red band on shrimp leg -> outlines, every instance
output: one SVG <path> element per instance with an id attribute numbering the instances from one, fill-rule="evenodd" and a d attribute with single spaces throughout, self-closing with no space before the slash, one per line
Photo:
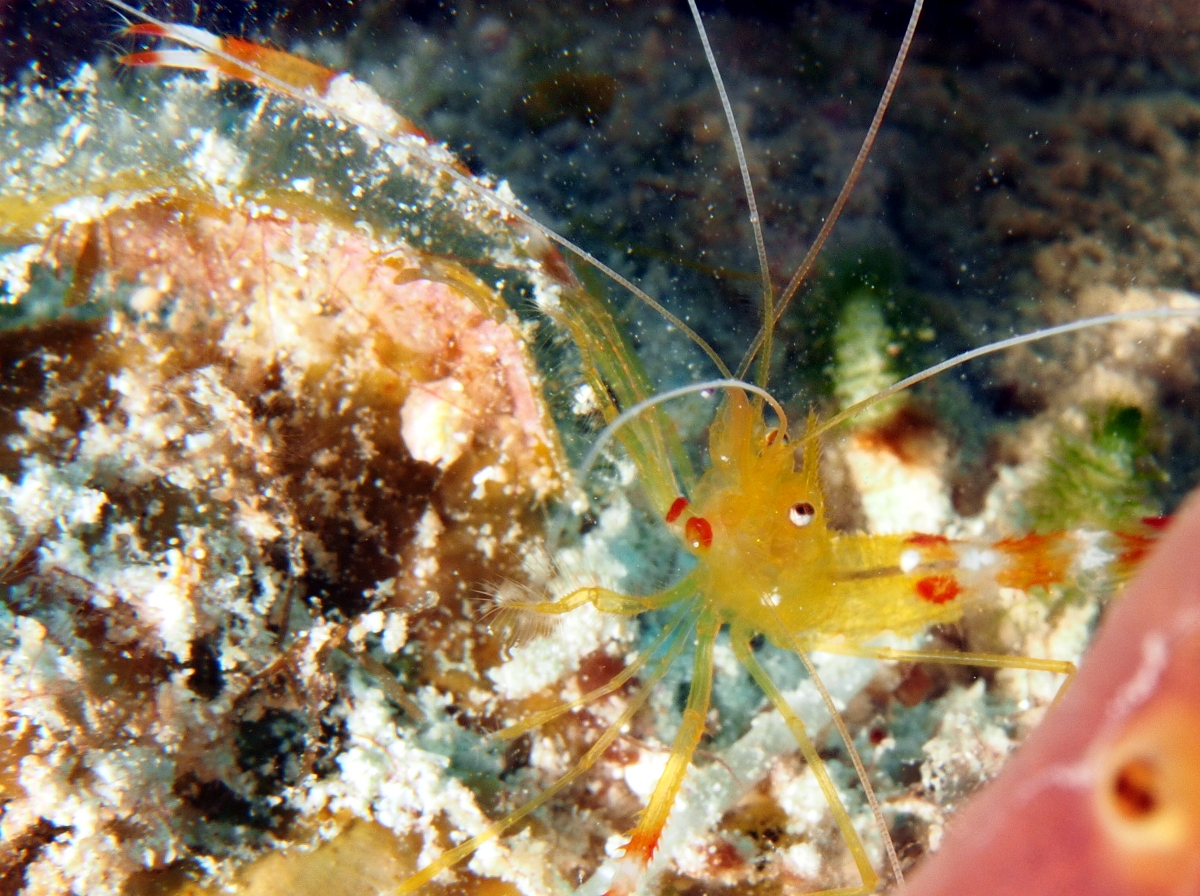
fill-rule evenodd
<path id="1" fill-rule="evenodd" d="M 635 831 L 625 849 L 624 855 L 625 859 L 637 862 L 644 868 L 649 862 L 658 847 L 662 832 L 661 827 L 656 830 L 647 832 Z"/>
<path id="2" fill-rule="evenodd" d="M 124 30 L 127 35 L 165 38 L 178 40 L 194 47 L 211 50 L 220 49 L 223 39 L 216 35 L 197 27 L 179 24 L 172 24 L 168 25 L 155 22 L 133 23 Z"/>
<path id="3" fill-rule="evenodd" d="M 630 896 L 643 876 L 650 861 L 658 847 L 662 832 L 662 825 L 652 831 L 635 830 L 624 850 L 623 856 L 619 862 L 614 876 L 603 896 Z"/>
<path id="4" fill-rule="evenodd" d="M 905 539 L 905 543 L 913 545 L 917 547 L 924 547 L 945 546 L 950 544 L 950 539 L 944 535 L 917 533 Z"/>

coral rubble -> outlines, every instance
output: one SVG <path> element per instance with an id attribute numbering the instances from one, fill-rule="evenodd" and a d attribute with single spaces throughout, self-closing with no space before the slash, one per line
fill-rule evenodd
<path id="1" fill-rule="evenodd" d="M 524 574 L 524 545 L 541 526 L 540 506 L 564 487 L 562 455 L 520 322 L 493 290 L 464 268 L 335 217 L 301 182 L 289 192 L 253 180 L 256 145 L 192 128 L 212 92 L 186 80 L 155 90 L 161 121 L 128 114 L 131 102 L 84 71 L 68 98 L 36 91 L 7 98 L 7 178 L 0 192 L 10 323 L 0 334 L 4 410 L 0 479 L 0 552 L 4 553 L 3 660 L 4 877 L 24 893 L 128 893 L 183 873 L 223 873 L 267 848 L 309 843 L 350 824 L 349 839 L 397 837 L 396 860 L 412 862 L 409 828 L 434 817 L 427 795 L 436 790 L 450 811 L 479 813 L 471 796 L 441 782 L 445 759 L 404 740 L 365 746 L 391 712 L 379 695 L 390 692 L 405 713 L 464 711 L 473 703 L 471 671 L 500 645 L 476 638 L 474 591 Z M 398 764 L 348 809 L 323 790 L 332 776 L 349 781 L 380 759 Z M 436 689 L 449 703 L 423 710 L 401 686 L 372 690 L 372 675 Z M 373 801 L 391 787 L 386 817 Z M 426 650 L 403 651 L 415 631 Z"/>

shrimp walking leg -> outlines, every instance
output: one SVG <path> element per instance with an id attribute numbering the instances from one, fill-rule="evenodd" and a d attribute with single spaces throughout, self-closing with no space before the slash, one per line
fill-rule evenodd
<path id="1" fill-rule="evenodd" d="M 695 621 L 696 612 L 687 615 L 669 648 L 646 676 L 642 687 L 633 697 L 626 708 L 606 729 L 576 764 L 564 775 L 536 796 L 474 837 L 445 852 L 433 862 L 416 872 L 395 891 L 396 896 L 413 892 L 438 875 L 473 853 L 483 844 L 495 838 L 546 803 L 581 776 L 596 763 L 648 699 L 655 686 L 664 676 L 688 643 L 686 635 Z"/>
<path id="2" fill-rule="evenodd" d="M 549 709 L 534 713 L 496 733 L 496 737 L 505 740 L 511 740 L 526 732 L 539 727 L 571 711 L 617 691 L 638 674 L 647 663 L 677 638 L 687 618 L 690 607 L 685 607 L 672 623 L 668 625 L 650 647 L 643 651 L 618 674 L 607 683 L 590 691 L 575 699 L 561 703 Z"/>
<path id="3" fill-rule="evenodd" d="M 752 632 L 743 626 L 736 626 L 731 629 L 731 645 L 736 657 L 762 690 L 783 718 L 796 741 L 809 767 L 813 772 L 858 870 L 862 882 L 859 886 L 824 890 L 812 896 L 862 896 L 875 890 L 879 879 L 872 866 L 863 844 L 823 762 L 802 721 L 756 658 L 751 647 Z"/>
<path id="4" fill-rule="evenodd" d="M 710 701 L 713 678 L 713 647 L 721 624 L 714 613 L 702 612 L 697 627 L 692 680 L 681 726 L 677 734 L 666 766 L 626 847 L 617 878 L 608 891 L 608 896 L 631 893 L 640 879 L 654 853 L 695 751 L 704 732 Z"/>
<path id="5" fill-rule="evenodd" d="M 1057 673 L 1065 676 L 1064 689 L 1076 672 L 1076 664 L 1070 661 L 1012 655 L 917 649 L 910 650 L 885 647 L 845 645 L 834 642 L 822 642 L 811 648 L 817 652 L 825 652 L 881 660 L 908 662 L 932 662 L 956 665 L 1019 669 Z"/>
<path id="6" fill-rule="evenodd" d="M 652 610 L 670 606 L 697 593 L 695 576 L 689 575 L 670 588 L 657 594 L 645 596 L 630 596 L 605 588 L 594 586 L 579 588 L 554 601 L 537 601 L 520 605 L 521 610 L 549 614 L 561 614 L 570 612 L 589 603 L 602 612 L 629 615 L 636 615 Z"/>
<path id="7" fill-rule="evenodd" d="M 1063 675 L 1065 679 L 1054 697 L 1054 704 L 1066 693 L 1077 670 L 1076 664 L 1070 661 L 1012 655 L 917 649 L 909 650 L 886 647 L 855 646 L 826 642 L 812 648 L 817 651 L 888 661 L 911 662 L 931 662 L 952 665 L 974 666 L 1001 669 L 1023 669 L 1029 671 L 1046 672 Z"/>

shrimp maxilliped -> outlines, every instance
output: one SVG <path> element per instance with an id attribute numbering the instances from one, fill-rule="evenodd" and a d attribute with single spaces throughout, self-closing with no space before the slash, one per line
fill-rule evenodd
<path id="1" fill-rule="evenodd" d="M 129 32 L 184 45 L 130 53 L 127 65 L 195 68 L 265 88 L 247 123 L 293 129 L 311 157 L 225 143 L 219 127 L 180 132 L 181 163 L 168 171 L 136 166 L 94 177 L 81 192 L 109 203 L 89 219 L 66 220 L 58 193 L 31 191 L 1 205 L 8 234 L 72 271 L 84 296 L 97 278 L 144 283 L 131 307 L 157 310 L 183 270 L 157 256 L 201 249 L 208 300 L 232 309 L 233 326 L 261 334 L 252 379 L 278 405 L 277 382 L 290 378 L 322 395 L 366 457 L 395 450 L 440 473 L 429 509 L 393 529 L 415 531 L 400 565 L 373 557 L 352 601 L 333 602 L 335 571 L 359 556 L 332 548 L 378 528 L 369 500 L 351 507 L 341 539 L 324 544 L 307 531 L 296 537 L 295 600 L 313 619 L 286 605 L 275 631 L 312 624 L 280 660 L 248 672 L 231 665 L 226 677 L 256 679 L 289 667 L 293 689 L 304 689 L 333 648 L 346 643 L 377 680 L 389 670 L 366 650 L 382 651 L 423 693 L 396 699 L 424 735 L 399 734 L 383 717 L 383 697 L 373 698 L 352 667 L 343 704 L 309 725 L 342 724 L 328 756 L 301 755 L 301 771 L 275 774 L 290 787 L 308 773 L 310 824 L 345 825 L 347 815 L 392 828 L 420 858 L 379 887 L 398 894 L 440 885 L 440 874 L 483 849 L 471 868 L 538 890 L 533 871 L 504 869 L 492 842 L 620 752 L 646 753 L 629 734 L 685 652 L 694 653 L 679 725 L 627 841 L 571 870 L 579 875 L 600 866 L 587 891 L 630 894 L 659 866 L 671 826 L 686 822 L 675 809 L 714 717 L 723 652 L 738 662 L 790 730 L 849 855 L 851 883 L 836 893 L 868 893 L 880 883 L 878 844 L 897 883 L 904 870 L 887 823 L 906 809 L 877 801 L 859 745 L 807 657 L 809 651 L 890 660 L 1071 674 L 1071 660 L 1017 656 L 986 648 L 963 651 L 910 639 L 1002 599 L 1027 607 L 1029 590 L 1051 590 L 1081 578 L 1123 578 L 1157 536 L 1162 519 L 1133 520 L 1120 532 L 1041 531 L 1004 537 L 933 532 L 854 533 L 833 526 L 835 495 L 820 470 L 820 440 L 855 411 L 789 428 L 784 406 L 766 396 L 778 318 L 792 300 L 837 216 L 835 211 L 785 291 L 775 296 L 764 239 L 756 238 L 764 285 L 761 327 L 737 373 L 757 363 L 757 385 L 734 381 L 722 357 L 679 318 L 669 319 L 701 348 L 724 379 L 707 385 L 723 393 L 699 475 L 622 327 L 602 299 L 585 291 L 554 244 L 591 264 L 597 259 L 536 222 L 502 187 L 474 181 L 465 168 L 351 78 L 277 50 L 147 18 Z M 570 338 L 589 388 L 584 393 L 632 461 L 653 511 L 690 557 L 662 590 L 636 596 L 599 583 L 504 599 L 505 611 L 547 618 L 647 619 L 648 644 L 635 661 L 594 647 L 588 667 L 559 699 L 524 695 L 504 701 L 476 697 L 491 650 L 446 622 L 449 575 L 431 546 L 458 538 L 511 569 L 528 533 L 497 518 L 473 519 L 467 494 L 504 493 L 514 521 L 560 492 L 559 452 L 520 338 L 521 326 L 489 290 L 512 270 L 525 279 L 541 308 Z M 498 740 L 512 745 L 538 725 L 564 741 L 563 757 L 541 760 L 558 778 L 529 801 L 499 797 L 494 811 L 460 803 L 395 798 L 431 767 L 422 736 L 453 742 L 475 711 L 489 723 L 511 721 Z M 844 744 L 822 745 L 784 687 L 771 648 L 802 659 Z M 433 316 L 449 292 L 467 301 L 414 373 L 394 374 L 412 347 L 409 318 L 389 316 L 410 301 Z M 380 369 L 342 392 L 336 358 L 352 332 L 380 358 Z M 170 793 L 208 811 L 222 778 L 198 758 L 190 778 Z M 330 326 L 330 353 L 313 359 L 291 330 L 343 316 L 354 323 L 346 335 Z M 365 395 L 399 417 L 386 440 L 349 409 Z M 204 558 L 204 546 L 193 542 L 171 585 L 186 594 L 208 586 L 190 564 Z M 285 740 L 258 720 L 282 709 L 273 705 L 241 720 L 236 742 Z M 409 623 L 437 641 L 424 658 L 395 660 Z M 866 810 L 854 807 L 843 779 L 826 766 L 833 750 L 858 774 Z M 348 200 L 327 183 L 339 155 L 353 160 Z M 727 868 L 750 868 L 746 844 L 731 836 L 721 857 Z M 322 446 L 311 466 L 279 478 L 300 483 L 326 469 L 334 452 Z M 431 231 L 451 233 L 445 254 L 417 252 Z M 489 355 L 495 365 L 474 374 L 458 363 L 463 354 Z M 917 4 L 888 84 L 893 88 L 920 9 Z M 342 500 L 322 482 L 306 511 Z M 1141 313 L 1147 321 L 1197 313 L 1185 307 Z M 139 243 L 156 226 L 162 228 L 165 253 Z M 266 527 L 261 509 L 249 508 L 237 525 Z M 282 429 L 273 423 L 244 437 L 247 445 Z M 656 308 L 657 303 L 607 266 L 599 266 Z M 189 401 L 222 393 L 216 380 L 208 392 L 189 386 Z M 751 178 L 735 130 L 739 170 L 748 186 Z M 250 806 L 253 788 L 241 778 L 236 797 Z M 715 74 L 715 61 L 695 5 L 691 6 Z M 451 776 L 443 789 L 461 800 L 465 788 Z M 358 243 L 348 220 L 380 242 Z M 178 637 L 175 659 L 188 661 L 189 641 Z M 39 419 L 26 414 L 26 440 L 35 439 Z M 232 156 L 240 162 L 215 174 L 213 161 Z M 305 435 L 289 422 L 288 452 Z M 221 369 L 189 355 L 185 368 Z M 268 797 L 293 808 L 281 784 Z M 508 415 L 495 424 L 482 419 L 501 406 Z M 472 758 L 459 753 L 446 760 L 470 769 Z M 284 285 L 287 296 L 272 296 L 266 282 Z M 46 248 L 34 240 L 57 226 Z M 789 827 L 793 847 L 810 845 Z M 1092 321 L 1094 328 L 1138 315 Z M 48 563 L 42 574 L 67 578 Z M 870 136 L 853 169 L 866 161 Z M 283 830 L 275 817 L 258 824 Z"/>

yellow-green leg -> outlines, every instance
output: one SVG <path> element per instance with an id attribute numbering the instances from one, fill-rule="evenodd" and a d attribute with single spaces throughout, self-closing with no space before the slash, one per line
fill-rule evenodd
<path id="1" fill-rule="evenodd" d="M 909 650 L 878 646 L 864 646 L 844 644 L 833 640 L 812 644 L 811 651 L 832 653 L 881 660 L 908 662 L 934 662 L 946 664 L 1049 672 L 1064 675 L 1066 679 L 1056 694 L 1055 703 L 1067 689 L 1076 672 L 1076 665 L 1071 661 L 998 654 L 918 649 Z"/>
<path id="2" fill-rule="evenodd" d="M 696 628 L 696 645 L 693 663 L 693 675 L 682 723 L 674 741 L 669 759 L 627 844 L 616 876 L 605 896 L 625 896 L 635 888 L 654 853 L 696 748 L 703 733 L 710 701 L 713 676 L 713 647 L 721 624 L 711 612 L 703 610 Z"/>
<path id="3" fill-rule="evenodd" d="M 803 723 L 754 656 L 750 641 L 750 633 L 740 626 L 731 629 L 731 645 L 738 659 L 747 670 L 783 718 L 798 744 L 802 754 L 814 774 L 858 870 L 861 880 L 860 886 L 823 890 L 813 896 L 864 896 L 874 891 L 879 879 L 869 860 L 865 848 Z"/>
<path id="4" fill-rule="evenodd" d="M 548 614 L 561 614 L 570 612 L 590 603 L 599 611 L 627 615 L 637 615 L 650 610 L 664 608 L 696 594 L 696 576 L 692 572 L 671 588 L 653 595 L 631 596 L 597 586 L 590 586 L 579 588 L 556 600 L 536 601 L 518 604 L 516 608 L 524 611 Z"/>
<path id="5" fill-rule="evenodd" d="M 607 683 L 575 699 L 561 703 L 549 709 L 531 714 L 518 722 L 506 727 L 494 735 L 500 739 L 511 740 L 530 730 L 534 729 L 578 707 L 586 705 L 619 689 L 630 680 L 677 635 L 687 619 L 690 608 L 685 607 L 662 632 L 652 645 L 640 653 L 635 660 Z"/>
<path id="6" fill-rule="evenodd" d="M 687 644 L 687 635 L 696 619 L 696 612 L 688 613 L 674 635 L 674 639 L 664 654 L 652 667 L 644 683 L 617 719 L 605 730 L 574 767 L 538 795 L 521 806 L 474 837 L 445 852 L 430 864 L 420 869 L 393 891 L 396 896 L 411 893 L 434 878 L 439 873 L 468 857 L 484 843 L 493 839 L 543 805 L 585 773 L 603 754 L 646 701 L 652 689 L 663 677 Z"/>

